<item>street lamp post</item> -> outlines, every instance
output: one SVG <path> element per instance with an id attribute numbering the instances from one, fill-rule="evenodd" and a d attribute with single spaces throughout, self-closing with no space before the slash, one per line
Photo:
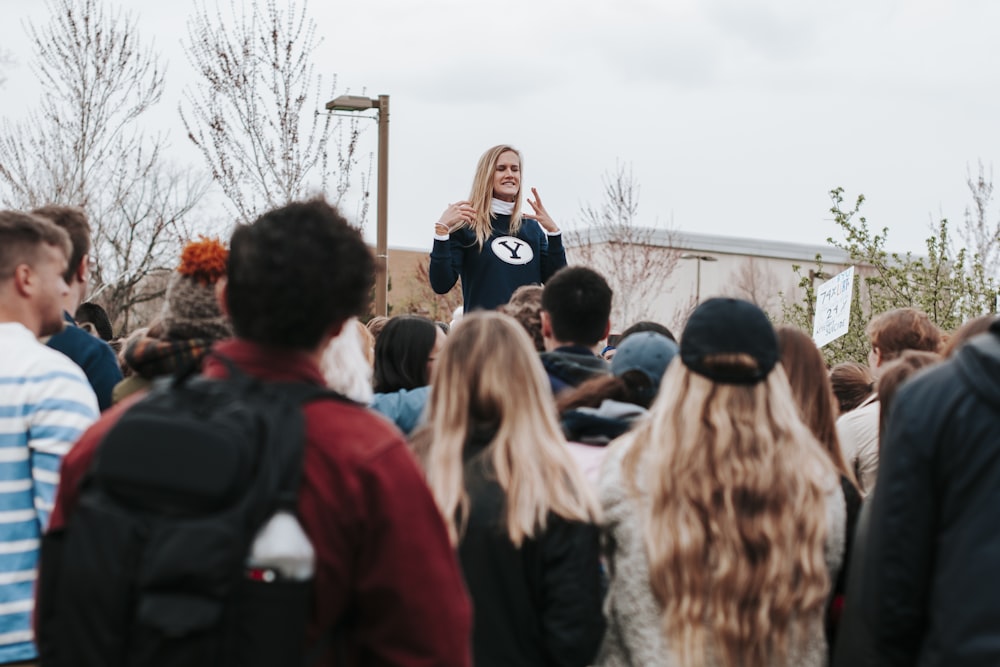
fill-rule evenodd
<path id="1" fill-rule="evenodd" d="M 352 95 L 342 95 L 325 104 L 326 110 L 341 111 L 362 111 L 370 109 L 377 109 L 378 133 L 377 219 L 376 238 L 376 268 L 375 315 L 388 315 L 387 302 L 388 280 L 387 243 L 387 203 L 388 157 L 389 95 L 380 95 L 376 98 Z"/>
<path id="2" fill-rule="evenodd" d="M 701 262 L 706 261 L 711 262 L 718 261 L 718 258 L 714 256 L 703 254 L 685 253 L 680 256 L 680 259 L 687 260 L 696 260 L 696 304 L 700 304 L 700 284 Z"/>

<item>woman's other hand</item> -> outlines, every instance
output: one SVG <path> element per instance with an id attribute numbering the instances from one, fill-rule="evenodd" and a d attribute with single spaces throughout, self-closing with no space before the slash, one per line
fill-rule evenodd
<path id="1" fill-rule="evenodd" d="M 530 188 L 535 199 L 529 198 L 526 200 L 533 210 L 533 216 L 547 233 L 556 233 L 560 231 L 558 227 L 546 210 L 543 204 L 536 188 Z"/>

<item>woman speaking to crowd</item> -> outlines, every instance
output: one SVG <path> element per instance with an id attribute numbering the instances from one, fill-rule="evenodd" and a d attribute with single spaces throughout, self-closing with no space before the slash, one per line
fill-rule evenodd
<path id="1" fill-rule="evenodd" d="M 522 285 L 543 283 L 567 263 L 559 228 L 545 209 L 536 189 L 531 189 L 534 198 L 526 199 L 533 210 L 533 217 L 523 217 L 521 210 L 521 154 L 508 145 L 498 145 L 486 151 L 479 160 L 469 199 L 450 204 L 435 225 L 434 245 L 430 256 L 429 281 L 436 294 L 446 294 L 461 277 L 465 312 L 480 309 L 492 310 L 508 301 L 513 292 Z"/>

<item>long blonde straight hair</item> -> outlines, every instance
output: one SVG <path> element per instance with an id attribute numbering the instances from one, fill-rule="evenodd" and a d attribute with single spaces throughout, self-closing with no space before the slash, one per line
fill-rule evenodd
<path id="1" fill-rule="evenodd" d="M 570 520 L 596 522 L 599 512 L 596 500 L 571 456 L 557 421 L 554 402 L 541 362 L 526 332 L 514 319 L 492 311 L 467 314 L 449 337 L 435 368 L 428 405 L 427 426 L 414 437 L 415 449 L 424 466 L 430 488 L 447 523 L 453 544 L 459 541 L 467 519 L 469 500 L 464 490 L 463 450 L 473 428 L 485 426 L 497 429 L 486 450 L 497 480 L 506 494 L 506 531 L 515 546 L 544 529 L 550 512 Z"/>
<path id="2" fill-rule="evenodd" d="M 626 484 L 637 494 L 641 488 L 652 498 L 645 531 L 651 587 L 662 608 L 663 630 L 681 664 L 706 665 L 711 654 L 730 667 L 755 667 L 784 663 L 804 634 L 796 631 L 796 623 L 820 622 L 830 585 L 824 557 L 826 534 L 826 495 L 835 484 L 834 468 L 813 435 L 799 419 L 784 371 L 778 364 L 765 380 L 753 385 L 720 384 L 692 372 L 682 363 L 674 363 L 668 370 L 648 418 L 629 437 L 635 442 L 623 461 Z M 754 364 L 747 355 L 726 355 L 713 360 L 733 368 Z"/>
<path id="3" fill-rule="evenodd" d="M 478 245 L 481 249 L 492 233 L 492 218 L 491 203 L 493 196 L 493 184 L 498 160 L 503 153 L 512 152 L 517 155 L 521 171 L 521 177 L 508 232 L 512 235 L 516 235 L 522 223 L 521 196 L 523 181 L 523 158 L 518 150 L 508 145 L 497 145 L 487 150 L 479 159 L 469 198 L 471 205 L 476 211 L 476 217 L 469 226 L 475 233 Z"/>

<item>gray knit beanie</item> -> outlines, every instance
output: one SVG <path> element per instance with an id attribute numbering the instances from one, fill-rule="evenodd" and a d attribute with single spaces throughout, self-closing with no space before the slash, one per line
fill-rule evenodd
<path id="1" fill-rule="evenodd" d="M 182 252 L 180 265 L 170 278 L 161 317 L 166 338 L 178 340 L 200 338 L 215 340 L 232 337 L 232 329 L 228 319 L 222 313 L 216 300 L 215 289 L 218 279 L 225 275 L 228 251 L 220 241 L 203 237 L 197 241 L 189 242 Z"/>

